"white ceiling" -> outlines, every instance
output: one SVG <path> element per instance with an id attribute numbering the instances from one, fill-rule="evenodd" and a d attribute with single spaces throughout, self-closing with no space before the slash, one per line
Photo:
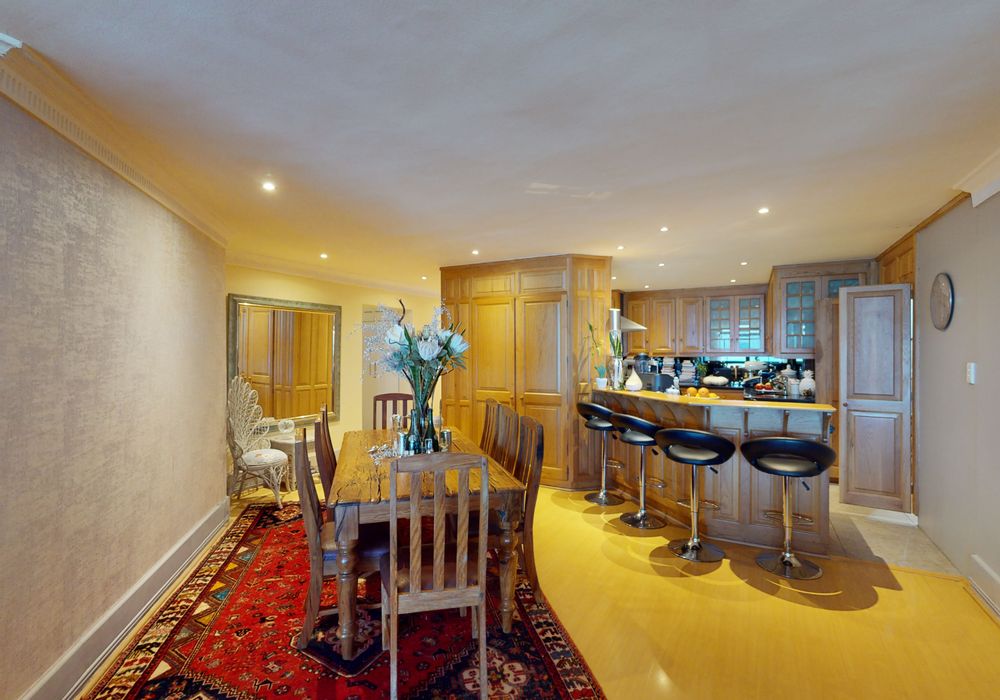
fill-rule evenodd
<path id="1" fill-rule="evenodd" d="M 436 289 L 439 265 L 571 252 L 612 255 L 620 288 L 662 288 L 765 281 L 771 264 L 872 256 L 954 195 L 952 186 L 1000 146 L 1000 3 L 996 2 L 642 2 L 251 2 L 232 0 L 124 3 L 70 0 L 3 0 L 0 29 L 43 53 L 106 110 L 163 147 L 164 162 L 227 226 L 233 260 L 268 258 L 320 274 Z M 271 196 L 258 188 L 264 174 L 272 173 L 280 188 Z"/>

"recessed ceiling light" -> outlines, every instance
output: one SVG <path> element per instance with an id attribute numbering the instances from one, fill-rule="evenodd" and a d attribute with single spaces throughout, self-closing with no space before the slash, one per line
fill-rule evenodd
<path id="1" fill-rule="evenodd" d="M 425 275 L 422 275 L 420 279 L 425 281 L 429 278 Z"/>
<path id="2" fill-rule="evenodd" d="M 666 226 L 664 226 L 660 228 L 661 233 L 662 232 L 668 232 L 669 230 L 670 229 Z"/>
<path id="3" fill-rule="evenodd" d="M 731 278 L 730 283 L 736 283 L 737 280 L 736 279 L 732 279 Z"/>
<path id="4" fill-rule="evenodd" d="M 472 256 L 473 255 L 479 255 L 479 250 L 477 249 L 475 249 L 471 251 Z"/>
<path id="5" fill-rule="evenodd" d="M 618 245 L 616 249 L 620 251 L 625 249 L 625 246 L 623 245 Z"/>
<path id="6" fill-rule="evenodd" d="M 616 276 L 612 276 L 611 279 L 612 281 L 617 280 L 617 277 Z"/>
<path id="7" fill-rule="evenodd" d="M 747 266 L 748 264 L 748 262 L 746 261 L 741 261 L 739 264 L 742 266 Z"/>
<path id="8" fill-rule="evenodd" d="M 321 253 L 319 256 L 320 258 L 325 260 L 326 259 L 328 258 L 328 254 L 326 253 Z"/>
<path id="9" fill-rule="evenodd" d="M 650 288 L 650 285 L 646 284 L 648 285 L 644 285 L 645 290 Z"/>
<path id="10" fill-rule="evenodd" d="M 768 214 L 769 212 L 769 208 L 765 206 L 758 209 L 758 213 L 761 214 Z"/>
<path id="11" fill-rule="evenodd" d="M 262 189 L 268 192 L 274 192 L 276 189 L 276 184 L 273 180 L 269 179 L 265 179 L 261 184 Z"/>
<path id="12" fill-rule="evenodd" d="M 665 265 L 665 263 L 661 262 L 662 263 L 658 263 L 658 267 L 664 267 Z"/>

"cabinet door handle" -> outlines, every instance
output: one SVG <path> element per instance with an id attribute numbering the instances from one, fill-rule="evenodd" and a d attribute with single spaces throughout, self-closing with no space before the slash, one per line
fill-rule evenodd
<path id="1" fill-rule="evenodd" d="M 848 408 L 848 402 L 847 404 L 846 402 L 841 405 L 846 408 L 847 406 Z"/>

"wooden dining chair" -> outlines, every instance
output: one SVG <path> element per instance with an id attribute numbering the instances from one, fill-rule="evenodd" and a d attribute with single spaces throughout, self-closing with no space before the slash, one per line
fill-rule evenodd
<path id="1" fill-rule="evenodd" d="M 332 445 L 332 441 L 329 429 L 327 406 L 323 405 L 320 412 L 320 417 L 315 424 L 314 442 L 317 466 L 324 492 L 324 501 L 328 500 L 337 465 L 336 455 Z"/>
<path id="2" fill-rule="evenodd" d="M 402 393 L 385 393 L 374 396 L 373 401 L 373 429 L 386 429 L 391 427 L 391 418 L 392 414 L 398 414 L 404 418 L 404 423 L 408 422 L 409 407 L 413 399 L 413 395 Z M 381 417 L 381 425 L 379 420 Z"/>
<path id="3" fill-rule="evenodd" d="M 489 505 L 488 461 L 485 457 L 461 453 L 432 453 L 392 461 L 389 473 L 389 552 L 381 559 L 383 646 L 390 649 L 390 689 L 392 698 L 398 698 L 398 616 L 402 614 L 452 608 L 473 608 L 472 633 L 479 643 L 480 699 L 488 698 L 486 635 L 486 551 Z M 458 516 L 457 541 L 454 548 L 446 547 L 446 496 L 456 504 L 447 506 Z M 426 550 L 422 539 L 421 514 L 430 511 L 433 515 L 433 544 Z M 469 538 L 470 509 L 477 509 L 471 498 L 478 487 L 478 538 Z M 401 549 L 398 528 L 400 517 L 409 520 L 409 546 Z M 422 498 L 425 474 L 433 484 L 433 498 Z M 424 562 L 424 553 L 429 556 L 431 562 Z M 470 540 L 475 544 L 470 552 Z"/>
<path id="4" fill-rule="evenodd" d="M 528 416 L 520 416 L 519 443 L 514 468 L 510 471 L 517 479 L 526 485 L 523 510 L 523 517 L 517 531 L 517 549 L 523 568 L 536 595 L 541 595 L 534 555 L 533 526 L 534 514 L 539 491 L 544 449 L 543 429 L 538 421 Z M 488 528 L 488 549 L 500 550 L 502 545 L 502 534 L 497 514 L 491 513 Z"/>
<path id="5" fill-rule="evenodd" d="M 516 462 L 518 447 L 518 437 L 520 424 L 518 414 L 511 408 L 502 404 L 498 404 L 496 416 L 496 438 L 492 449 L 488 454 L 508 471 L 512 472 Z"/>
<path id="6" fill-rule="evenodd" d="M 309 577 L 302 628 L 296 640 L 296 648 L 306 649 L 318 618 L 338 612 L 336 606 L 320 608 L 323 582 L 328 579 L 335 579 L 338 573 L 338 552 L 334 522 L 323 522 L 323 506 L 319 498 L 311 473 L 305 441 L 295 442 L 295 457 L 294 462 L 298 490 L 309 554 Z M 389 549 L 388 530 L 383 524 L 359 525 L 359 535 L 355 551 L 358 572 L 363 575 L 378 572 L 379 562 Z"/>
<path id="7" fill-rule="evenodd" d="M 496 431 L 497 413 L 499 409 L 499 403 L 494 399 L 487 399 L 485 402 L 483 427 L 479 443 L 480 449 L 486 454 L 491 454 L 494 448 L 496 440 Z"/>

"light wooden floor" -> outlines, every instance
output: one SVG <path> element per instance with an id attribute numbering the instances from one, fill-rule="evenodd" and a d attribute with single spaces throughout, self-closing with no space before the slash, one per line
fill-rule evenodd
<path id="1" fill-rule="evenodd" d="M 720 564 L 693 564 L 675 557 L 665 547 L 667 538 L 685 535 L 680 527 L 641 533 L 619 524 L 617 514 L 635 508 L 627 504 L 603 510 L 586 502 L 581 494 L 542 488 L 536 512 L 536 556 L 542 588 L 611 699 L 682 698 L 903 698 L 999 698 L 1000 690 L 1000 626 L 989 616 L 957 577 L 898 568 L 875 562 L 815 558 L 825 569 L 824 577 L 814 582 L 787 582 L 764 572 L 754 564 L 757 549 L 719 542 L 729 556 Z"/>
<path id="2" fill-rule="evenodd" d="M 583 494 L 541 488 L 536 514 L 536 555 L 542 589 L 611 700 L 801 698 L 805 700 L 847 699 L 1000 698 L 1000 626 L 983 610 L 958 577 L 886 566 L 879 562 L 813 558 L 825 568 L 825 577 L 813 582 L 785 582 L 765 573 L 754 564 L 757 549 L 719 542 L 729 556 L 720 564 L 692 564 L 674 557 L 665 547 L 667 539 L 685 534 L 677 526 L 641 534 L 618 523 L 617 515 L 632 508 L 627 504 L 602 510 L 583 500 Z M 232 505 L 231 520 L 250 502 L 271 502 L 273 495 L 259 488 Z"/>

